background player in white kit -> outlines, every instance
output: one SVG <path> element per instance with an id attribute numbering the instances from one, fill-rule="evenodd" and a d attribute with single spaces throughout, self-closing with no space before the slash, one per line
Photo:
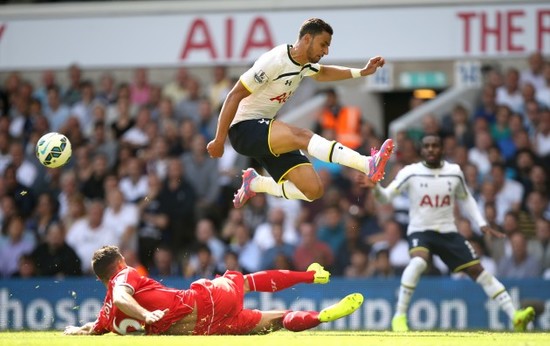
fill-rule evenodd
<path id="1" fill-rule="evenodd" d="M 304 77 L 311 77 L 318 81 L 335 81 L 365 76 L 375 73 L 378 68 L 384 66 L 384 59 L 378 56 L 370 59 L 364 68 L 358 69 L 317 64 L 321 58 L 328 54 L 333 32 L 329 24 L 318 18 L 313 18 L 305 21 L 301 26 L 297 42 L 293 45 L 279 45 L 261 56 L 248 71 L 244 73 L 229 93 L 223 105 L 218 122 L 216 137 L 206 146 L 211 157 L 219 157 L 223 155 L 225 139 L 228 135 L 232 145 L 239 154 L 254 158 L 265 168 L 271 177 L 260 176 L 254 169 L 250 168 L 244 171 L 242 184 L 233 201 L 236 208 L 241 207 L 258 192 L 262 192 L 289 199 L 298 199 L 310 201 L 320 198 L 323 194 L 323 186 L 307 157 L 300 153 L 300 149 L 321 160 L 338 163 L 358 170 L 366 174 L 369 179 L 376 182 L 383 178 L 385 165 L 393 149 L 393 143 L 391 139 L 386 140 L 378 151 L 371 152 L 371 157 L 364 156 L 335 141 L 329 141 L 307 129 L 298 128 L 274 119 L 279 110 L 292 94 Z"/>
<path id="2" fill-rule="evenodd" d="M 385 203 L 401 193 L 407 193 L 410 200 L 409 223 L 407 231 L 411 260 L 402 274 L 396 312 L 392 320 L 392 330 L 397 331 L 408 331 L 407 312 L 411 297 L 422 273 L 426 268 L 432 254 L 438 254 L 452 272 L 463 271 L 483 288 L 486 294 L 497 302 L 513 322 L 515 331 L 524 331 L 528 323 L 534 319 L 534 310 L 531 306 L 521 310 L 516 310 L 510 296 L 501 282 L 482 267 L 473 247 L 458 231 L 455 224 L 454 213 L 455 199 L 461 203 L 464 211 L 474 220 L 483 232 L 502 238 L 503 234 L 490 228 L 477 208 L 475 201 L 466 187 L 463 173 L 458 165 L 442 160 L 443 154 L 441 137 L 434 135 L 427 135 L 422 140 L 421 154 L 424 161 L 406 166 L 400 170 L 394 180 L 384 189 L 361 176 L 360 181 L 364 187 L 374 187 L 375 198 Z"/>

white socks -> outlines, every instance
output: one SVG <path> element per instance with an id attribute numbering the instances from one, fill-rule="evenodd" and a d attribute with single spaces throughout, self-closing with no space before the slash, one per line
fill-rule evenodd
<path id="1" fill-rule="evenodd" d="M 497 301 L 499 305 L 508 316 L 512 320 L 516 310 L 513 304 L 512 300 L 509 294 L 506 290 L 504 286 L 501 282 L 488 272 L 484 270 L 478 277 L 476 280 L 477 283 L 481 285 L 488 297 Z"/>
<path id="2" fill-rule="evenodd" d="M 251 185 L 252 191 L 261 193 L 263 192 L 278 197 L 282 197 L 288 199 L 299 199 L 311 202 L 312 200 L 308 199 L 292 182 L 288 181 L 284 181 L 283 183 L 279 184 L 273 180 L 271 177 L 259 176 L 252 180 Z"/>
<path id="3" fill-rule="evenodd" d="M 371 157 L 364 156 L 349 148 L 335 141 L 330 141 L 314 133 L 309 143 L 307 149 L 309 154 L 323 161 L 337 163 L 360 171 L 366 174 L 368 173 L 368 164 Z"/>
<path id="4" fill-rule="evenodd" d="M 423 258 L 419 257 L 413 257 L 403 272 L 401 279 L 401 285 L 399 291 L 398 301 L 397 303 L 395 316 L 405 315 L 407 311 L 410 301 L 421 275 L 427 267 L 427 262 Z"/>

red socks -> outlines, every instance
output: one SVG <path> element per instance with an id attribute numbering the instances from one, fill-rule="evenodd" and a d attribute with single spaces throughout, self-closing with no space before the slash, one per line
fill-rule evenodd
<path id="1" fill-rule="evenodd" d="M 283 327 L 289 331 L 298 332 L 316 327 L 321 323 L 318 317 L 319 313 L 314 311 L 289 311 L 284 315 L 283 320 Z"/>
<path id="2" fill-rule="evenodd" d="M 276 292 L 293 286 L 300 283 L 313 283 L 315 272 L 312 271 L 308 272 L 303 272 L 284 270 L 267 270 L 245 275 L 249 285 L 250 291 L 267 292 Z"/>

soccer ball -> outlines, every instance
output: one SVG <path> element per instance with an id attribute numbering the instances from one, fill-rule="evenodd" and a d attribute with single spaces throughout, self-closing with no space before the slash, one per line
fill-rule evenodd
<path id="1" fill-rule="evenodd" d="M 72 152 L 71 144 L 69 140 L 65 135 L 55 132 L 51 132 L 42 136 L 38 141 L 36 145 L 36 156 L 43 166 L 50 168 L 55 168 L 63 166 L 70 160 Z"/>

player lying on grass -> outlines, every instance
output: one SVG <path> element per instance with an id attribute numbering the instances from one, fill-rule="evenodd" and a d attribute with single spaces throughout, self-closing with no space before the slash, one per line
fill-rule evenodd
<path id="1" fill-rule="evenodd" d="M 95 252 L 92 261 L 92 267 L 96 275 L 107 288 L 107 293 L 103 305 L 96 320 L 81 326 L 67 326 L 64 333 L 68 335 L 96 335 L 111 332 L 124 335 L 134 332 L 144 332 L 148 334 L 183 335 L 227 335 L 264 334 L 284 328 L 296 332 L 316 327 L 323 322 L 329 322 L 351 314 L 360 307 L 364 297 L 358 293 L 350 294 L 337 303 L 320 311 L 262 311 L 243 308 L 244 294 L 251 291 L 266 292 L 276 292 L 300 283 L 328 283 L 330 273 L 317 263 L 311 264 L 306 272 L 299 272 L 283 270 L 268 270 L 245 275 L 238 272 L 228 271 L 222 276 L 212 280 L 202 279 L 193 282 L 188 290 L 171 289 L 150 278 L 140 276 L 134 268 L 128 266 L 116 246 L 105 246 Z"/>
<path id="2" fill-rule="evenodd" d="M 369 179 L 359 176 L 362 185 L 374 189 L 375 197 L 382 202 L 388 202 L 401 193 L 407 193 L 411 205 L 409 212 L 410 220 L 407 231 L 411 260 L 403 272 L 395 316 L 392 320 L 392 330 L 397 331 L 408 331 L 407 312 L 411 297 L 420 278 L 433 254 L 438 254 L 452 272 L 464 271 L 468 276 L 482 287 L 487 296 L 495 300 L 512 321 L 516 331 L 525 331 L 527 326 L 534 318 L 535 312 L 531 306 L 517 311 L 509 294 L 503 284 L 496 278 L 484 269 L 473 247 L 457 230 L 454 217 L 455 201 L 459 201 L 463 208 L 478 225 L 481 231 L 496 237 L 505 236 L 489 226 L 479 211 L 476 203 L 465 184 L 465 180 L 462 170 L 458 165 L 443 160 L 442 139 L 436 135 L 427 135 L 422 140 L 421 154 L 423 161 L 404 167 L 386 189 L 376 185 Z"/>

